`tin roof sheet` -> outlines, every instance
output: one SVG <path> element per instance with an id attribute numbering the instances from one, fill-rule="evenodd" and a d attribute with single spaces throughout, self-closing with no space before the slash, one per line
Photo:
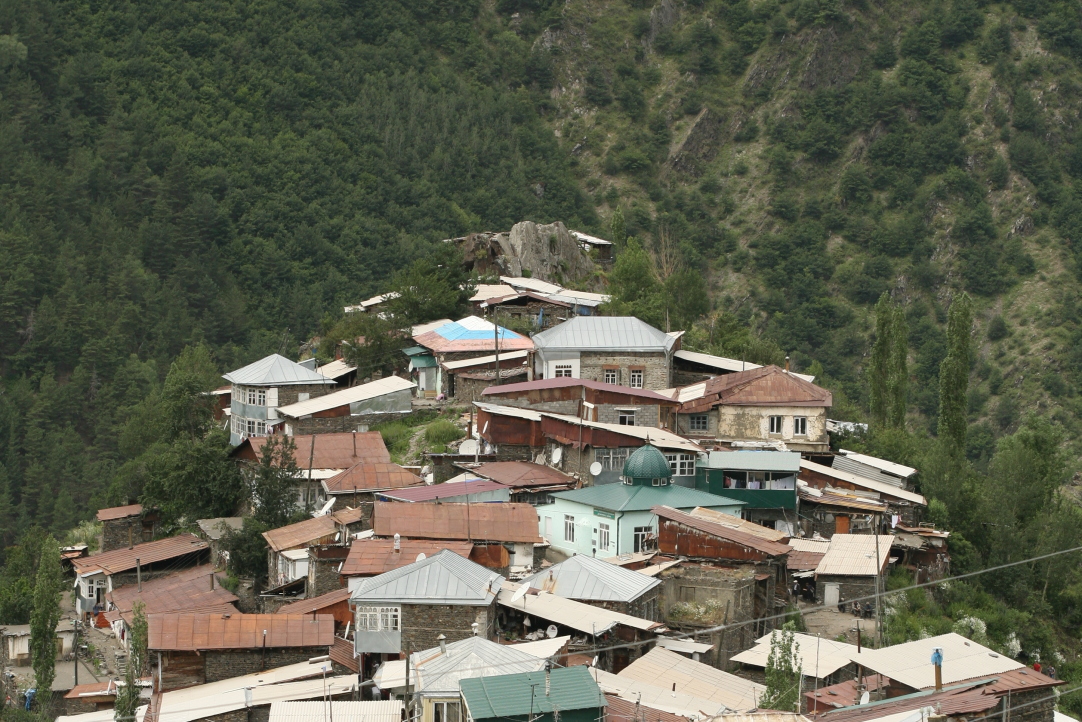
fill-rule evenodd
<path id="1" fill-rule="evenodd" d="M 640 722 L 686 722 L 687 718 L 673 713 L 654 708 L 640 702 L 633 702 L 622 698 L 615 694 L 606 694 L 606 722 L 626 722 L 631 719 Z"/>
<path id="2" fill-rule="evenodd" d="M 474 295 L 468 300 L 472 302 L 481 302 L 493 298 L 499 298 L 515 294 L 515 289 L 509 285 L 505 284 L 477 284 Z"/>
<path id="3" fill-rule="evenodd" d="M 831 477 L 850 483 L 861 488 L 872 490 L 899 499 L 922 505 L 927 505 L 925 498 L 919 494 L 913 493 L 893 485 L 868 479 L 860 476 L 808 461 L 801 460 L 801 469 Z"/>
<path id="4" fill-rule="evenodd" d="M 675 358 L 710 367 L 730 373 L 756 369 L 761 367 L 760 365 L 736 359 L 728 358 L 681 349 L 673 353 Z M 795 376 L 809 382 L 814 382 L 816 376 L 791 372 Z"/>
<path id="5" fill-rule="evenodd" d="M 148 615 L 148 649 L 156 651 L 195 651 L 229 649 L 256 649 L 264 647 L 264 631 L 266 631 L 266 648 L 329 647 L 334 642 L 334 618 L 330 615 L 214 614 L 165 613 Z"/>
<path id="6" fill-rule="evenodd" d="M 368 432 L 352 432 L 326 433 L 314 435 L 299 435 L 290 437 L 295 445 L 294 458 L 302 474 L 306 475 L 310 465 L 313 469 L 342 470 L 347 469 L 358 463 L 387 463 L 391 460 L 380 432 L 370 431 Z M 257 459 L 261 459 L 263 446 L 269 437 L 247 438 L 242 444 L 250 444 Z"/>
<path id="7" fill-rule="evenodd" d="M 492 602 L 500 588 L 504 577 L 449 550 L 442 550 L 434 555 L 395 570 L 364 580 L 353 592 L 351 600 L 355 603 L 394 601 L 406 603 L 432 603 L 477 606 L 485 606 Z"/>
<path id="8" fill-rule="evenodd" d="M 675 691 L 720 703 L 731 711 L 742 711 L 754 709 L 766 688 L 762 685 L 749 681 L 702 663 L 696 662 L 670 650 L 655 647 L 616 675 L 671 689 L 675 683 Z"/>
<path id="9" fill-rule="evenodd" d="M 570 235 L 577 240 L 590 245 L 607 246 L 613 245 L 612 242 L 579 231 L 569 230 Z"/>
<path id="10" fill-rule="evenodd" d="M 781 556 L 790 553 L 790 547 L 777 541 L 773 541 L 737 528 L 683 512 L 670 506 L 658 505 L 650 510 L 660 518 L 667 519 L 738 545 L 772 556 Z"/>
<path id="11" fill-rule="evenodd" d="M 878 513 L 883 513 L 888 510 L 888 506 L 885 502 L 850 493 L 844 489 L 819 489 L 809 486 L 803 481 L 798 481 L 797 493 L 801 500 L 815 504 L 822 504 Z"/>
<path id="12" fill-rule="evenodd" d="M 825 553 L 811 552 L 792 550 L 787 557 L 786 564 L 788 570 L 793 571 L 813 571 L 817 568 Z"/>
<path id="13" fill-rule="evenodd" d="M 659 585 L 661 581 L 586 555 L 576 555 L 526 578 L 525 582 L 561 597 L 583 601 L 631 602 Z"/>
<path id="14" fill-rule="evenodd" d="M 238 531 L 243 527 L 243 517 L 222 517 L 218 518 L 197 520 L 197 524 L 202 532 L 211 540 L 218 540 L 225 534 L 227 530 Z"/>
<path id="15" fill-rule="evenodd" d="M 272 551 L 278 552 L 293 549 L 313 543 L 328 536 L 335 534 L 342 525 L 356 524 L 364 517 L 361 509 L 351 509 L 347 508 L 314 518 L 268 531 L 262 534 Z"/>
<path id="16" fill-rule="evenodd" d="M 358 385 L 289 405 L 280 407 L 278 413 L 288 417 L 299 418 L 312 414 L 340 407 L 392 393 L 416 388 L 417 383 L 395 376 L 388 376 L 371 382 Z"/>
<path id="17" fill-rule="evenodd" d="M 318 373 L 330 379 L 335 380 L 353 371 L 356 371 L 356 366 L 351 365 L 343 359 L 338 359 L 315 369 Z"/>
<path id="18" fill-rule="evenodd" d="M 745 532 L 773 542 L 783 542 L 788 538 L 787 534 L 741 518 L 734 515 L 702 507 L 697 507 L 688 512 L 690 516 L 713 522 L 725 527 Z"/>
<path id="19" fill-rule="evenodd" d="M 333 383 L 329 378 L 277 354 L 272 354 L 246 366 L 223 375 L 223 378 L 238 386 L 275 386 L 329 384 Z"/>
<path id="20" fill-rule="evenodd" d="M 508 461 L 485 463 L 471 470 L 473 473 L 511 487 L 556 486 L 573 485 L 577 482 L 573 477 L 553 468 L 540 464 L 522 461 Z"/>
<path id="21" fill-rule="evenodd" d="M 508 491 L 507 487 L 500 483 L 486 479 L 474 479 L 476 480 L 451 481 L 439 484 L 415 486 L 381 494 L 381 497 L 407 502 L 425 502 L 440 499 L 446 500 L 470 495 L 496 491 Z M 506 501 L 508 495 L 504 493 L 503 497 Z"/>
<path id="22" fill-rule="evenodd" d="M 355 646 L 352 641 L 336 636 L 333 644 L 330 649 L 329 654 L 332 662 L 341 666 L 355 673 L 359 673 L 360 669 L 360 663 L 355 650 Z"/>
<path id="23" fill-rule="evenodd" d="M 680 691 L 674 692 L 661 686 L 617 675 L 594 668 L 590 672 L 606 695 L 613 695 L 632 703 L 637 703 L 685 718 L 708 719 L 724 713 L 728 710 L 724 705 L 712 700 L 700 698 Z"/>
<path id="24" fill-rule="evenodd" d="M 951 684 L 965 680 L 999 674 L 1023 668 L 1022 664 L 1008 657 L 955 633 L 941 635 L 874 650 L 864 648 L 860 654 L 855 653 L 850 654 L 851 659 L 870 671 L 878 673 L 914 689 L 926 689 L 935 686 L 934 668 L 929 661 L 934 647 L 943 648 L 942 680 L 944 684 Z"/>
<path id="25" fill-rule="evenodd" d="M 275 702 L 270 705 L 268 722 L 311 722 L 324 719 L 326 715 L 338 722 L 401 722 L 404 703 L 400 700 L 382 701 L 363 701 L 321 700 L 319 701 L 285 701 Z"/>
<path id="26" fill-rule="evenodd" d="M 141 592 L 138 586 L 130 584 L 113 590 L 108 595 L 108 600 L 122 613 L 132 611 L 137 601 L 145 604 L 145 614 L 179 611 L 200 612 L 236 612 L 231 603 L 238 601 L 238 597 L 220 585 L 221 576 L 216 573 L 213 565 L 207 564 L 143 582 Z M 210 578 L 213 573 L 216 577 L 213 585 Z"/>
<path id="27" fill-rule="evenodd" d="M 408 539 L 402 538 L 399 551 L 395 551 L 393 539 L 372 539 L 355 541 L 350 548 L 349 553 L 339 573 L 344 576 L 376 576 L 415 563 L 419 554 L 431 556 L 445 549 L 449 550 L 467 559 L 473 548 L 473 544 L 467 541 L 443 541 Z"/>
<path id="28" fill-rule="evenodd" d="M 978 684 L 960 684 L 938 692 L 930 690 L 825 712 L 817 715 L 815 719 L 833 722 L 905 722 L 909 720 L 916 722 L 940 715 L 946 717 L 967 716 L 986 711 L 1000 704 L 1000 697 L 988 693 Z"/>
<path id="29" fill-rule="evenodd" d="M 452 371 L 495 363 L 496 359 L 495 353 L 491 355 L 445 362 L 441 365 L 446 369 Z M 524 360 L 527 356 L 527 351 L 514 351 L 506 353 L 501 353 L 499 357 L 502 370 L 506 362 Z"/>
<path id="30" fill-rule="evenodd" d="M 137 558 L 144 566 L 208 549 L 208 544 L 191 533 L 134 545 L 131 549 L 123 548 L 71 560 L 75 573 L 81 575 L 96 572 L 100 572 L 109 575 L 135 569 Z"/>
<path id="31" fill-rule="evenodd" d="M 735 451 L 713 451 L 709 453 L 706 464 L 701 466 L 718 469 L 738 471 L 761 471 L 798 472 L 800 468 L 800 456 L 799 452 L 775 451 L 758 451 L 739 450 Z"/>
<path id="32" fill-rule="evenodd" d="M 469 316 L 458 321 L 450 322 L 428 331 L 414 336 L 414 342 L 437 353 L 479 351 L 494 351 L 496 347 L 496 327 L 491 322 L 475 316 Z M 500 326 L 498 335 L 500 351 L 532 350 L 535 346 L 530 339 Z"/>
<path id="33" fill-rule="evenodd" d="M 815 570 L 817 575 L 858 576 L 877 576 L 886 565 L 894 538 L 892 535 L 848 534 L 834 534 L 831 538 L 827 551 Z M 877 536 L 879 561 L 876 562 Z"/>
<path id="34" fill-rule="evenodd" d="M 310 614 L 349 600 L 350 592 L 348 588 L 340 588 L 324 594 L 284 605 L 277 610 L 275 614 Z"/>
<path id="35" fill-rule="evenodd" d="M 663 624 L 594 606 L 581 602 L 557 596 L 549 592 L 532 590 L 519 599 L 512 601 L 513 596 L 519 588 L 519 584 L 507 582 L 503 586 L 498 599 L 500 605 L 525 612 L 532 617 L 540 618 L 588 634 L 599 634 L 620 625 L 644 631 L 662 632 L 666 630 Z"/>
<path id="36" fill-rule="evenodd" d="M 446 645 L 446 652 L 437 647 L 414 653 L 410 658 L 418 689 L 424 695 L 447 694 L 458 694 L 461 680 L 482 677 L 490 677 L 541 670 L 546 663 L 544 659 L 511 645 L 502 645 L 479 636 L 472 636 Z"/>
<path id="37" fill-rule="evenodd" d="M 893 462 L 875 457 L 843 449 L 838 452 L 848 458 L 869 466 L 871 466 L 896 477 L 907 478 L 917 473 L 917 469 Z"/>
<path id="38" fill-rule="evenodd" d="M 546 294 L 560 293 L 563 289 L 561 286 L 537 278 L 527 277 L 517 277 L 501 276 L 500 279 L 503 283 L 511 286 L 517 289 L 524 289 Z"/>
<path id="39" fill-rule="evenodd" d="M 582 709 L 602 709 L 605 704 L 603 695 L 586 667 L 553 668 L 550 672 L 533 672 L 466 679 L 461 681 L 461 694 L 472 720 L 532 716 L 539 714 L 550 714 L 556 709 L 562 714 Z M 546 694 L 531 694 L 531 689 L 546 689 L 546 679 L 551 675 L 551 692 Z"/>
<path id="40" fill-rule="evenodd" d="M 516 418 L 537 422 L 541 420 L 541 413 L 523 408 L 499 405 L 475 401 L 474 406 L 491 414 Z"/>
<path id="41" fill-rule="evenodd" d="M 852 663 L 850 655 L 856 653 L 857 646 L 806 634 L 794 633 L 793 637 L 797 647 L 797 655 L 804 675 L 823 679 Z M 751 666 L 765 668 L 770 654 L 772 637 L 779 631 L 775 631 L 756 640 L 755 646 L 732 657 L 732 661 Z"/>
<path id="42" fill-rule="evenodd" d="M 635 397 L 668 405 L 674 404 L 673 399 L 650 390 L 634 388 L 585 379 L 562 377 L 558 377 L 489 387 L 482 392 L 482 396 L 490 397 L 493 401 L 504 395 L 515 395 L 530 391 L 560 388 L 568 388 L 585 387 L 593 390 L 604 391 Z"/>
<path id="43" fill-rule="evenodd" d="M 845 456 L 839 455 L 832 458 L 831 467 L 837 470 L 843 471 L 867 478 L 876 481 L 898 487 L 903 485 L 903 479 L 883 472 L 876 468 Z"/>
<path id="44" fill-rule="evenodd" d="M 321 482 L 328 494 L 347 494 L 357 492 L 383 491 L 424 485 L 424 481 L 414 473 L 392 462 L 379 462 L 373 463 L 361 462 L 334 476 Z"/>
<path id="45" fill-rule="evenodd" d="M 701 506 L 712 507 L 737 508 L 744 505 L 744 502 L 718 496 L 699 490 L 676 485 L 660 487 L 634 485 L 630 486 L 622 483 L 612 483 L 553 493 L 553 497 L 610 511 L 645 511 L 663 505 L 678 509 L 688 509 Z"/>
<path id="46" fill-rule="evenodd" d="M 580 426 L 605 430 L 647 443 L 663 449 L 675 449 L 688 452 L 700 453 L 704 450 L 696 443 L 667 430 L 653 427 L 641 426 L 631 426 L 583 420 L 574 416 L 542 412 L 540 416 L 558 419 L 574 426 Z"/>
<path id="47" fill-rule="evenodd" d="M 263 675 L 252 675 L 224 680 L 214 683 L 165 692 L 161 698 L 159 709 L 155 722 L 193 722 L 246 709 L 245 686 L 251 686 L 251 682 L 261 677 L 267 677 L 274 669 Z M 322 677 L 275 684 L 260 684 L 253 686 L 251 693 L 251 707 L 265 707 L 281 701 L 294 700 L 319 700 L 325 696 L 338 696 L 346 694 L 356 689 L 356 675 L 327 676 L 325 684 Z M 303 663 L 321 676 L 322 665 Z M 108 710 L 110 714 L 115 714 L 115 710 Z"/>
<path id="48" fill-rule="evenodd" d="M 470 504 L 455 503 L 425 504 L 402 504 L 391 502 L 375 502 L 373 510 L 373 528 L 376 536 L 391 537 L 396 533 L 409 538 L 449 539 L 531 543 L 540 543 L 544 540 L 538 535 L 538 519 L 536 509 L 529 504 L 511 503 L 492 503 Z"/>
<path id="49" fill-rule="evenodd" d="M 697 642 L 690 638 L 663 638 L 657 639 L 657 645 L 668 650 L 684 654 L 705 653 L 714 649 L 716 645 L 699 642 Z"/>
<path id="50" fill-rule="evenodd" d="M 579 316 L 532 336 L 538 349 L 561 349 L 591 351 L 616 350 L 631 350 L 639 352 L 667 352 L 674 346 L 675 339 L 635 317 Z"/>
<path id="51" fill-rule="evenodd" d="M 545 659 L 551 658 L 562 650 L 569 642 L 572 636 L 568 635 L 549 638 L 531 642 L 523 642 L 510 645 L 514 648 L 540 658 Z"/>
<path id="52" fill-rule="evenodd" d="M 138 516 L 142 514 L 143 508 L 141 504 L 134 504 L 130 505 L 101 509 L 98 511 L 96 517 L 98 521 L 109 521 Z"/>
<path id="53" fill-rule="evenodd" d="M 795 550 L 802 551 L 821 553 L 825 554 L 829 545 L 829 539 L 818 537 L 793 537 L 788 540 L 787 544 Z"/>
<path id="54" fill-rule="evenodd" d="M 681 393 L 682 404 L 679 413 L 698 413 L 720 405 L 786 406 L 831 407 L 833 397 L 830 392 L 776 366 L 770 365 L 755 369 L 718 376 L 687 388 L 695 388 L 694 398 L 687 398 Z"/>

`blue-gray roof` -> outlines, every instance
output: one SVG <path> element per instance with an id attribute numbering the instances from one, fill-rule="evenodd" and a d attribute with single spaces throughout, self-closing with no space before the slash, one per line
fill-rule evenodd
<path id="1" fill-rule="evenodd" d="M 467 678 L 486 677 L 536 671 L 543 668 L 545 660 L 509 645 L 498 644 L 480 636 L 472 636 L 446 645 L 446 653 L 438 647 L 414 653 L 410 658 L 416 675 L 416 686 L 422 694 L 430 695 L 450 692 L 456 697 L 460 690 L 460 681 Z"/>
<path id="2" fill-rule="evenodd" d="M 225 380 L 240 386 L 274 386 L 319 384 L 326 385 L 334 385 L 333 380 L 277 354 L 273 354 L 222 376 Z"/>
<path id="3" fill-rule="evenodd" d="M 631 602 L 660 584 L 660 580 L 590 556 L 576 555 L 525 579 L 532 587 L 551 592 L 557 596 L 580 601 L 600 601 Z"/>
<path id="4" fill-rule="evenodd" d="M 558 349 L 592 351 L 611 350 L 624 350 L 653 352 L 670 350 L 675 342 L 675 338 L 634 317 L 579 316 L 533 336 L 533 342 L 538 349 Z"/>
<path id="5" fill-rule="evenodd" d="M 490 604 L 499 592 L 504 579 L 501 575 L 477 564 L 449 550 L 441 550 L 439 553 L 401 568 L 364 580 L 351 595 L 351 601 L 356 603 L 387 602 L 466 605 L 481 606 Z"/>
<path id="6" fill-rule="evenodd" d="M 731 452 L 711 452 L 705 465 L 700 462 L 700 466 L 710 468 L 739 471 L 770 471 L 798 473 L 800 469 L 800 454 L 796 452 L 766 451 L 733 451 Z"/>
<path id="7" fill-rule="evenodd" d="M 611 511 L 645 511 L 655 506 L 662 505 L 680 509 L 687 509 L 699 506 L 708 507 L 730 507 L 743 505 L 745 502 L 719 496 L 695 489 L 674 485 L 660 487 L 646 486 L 633 486 L 620 483 L 611 483 L 551 494 L 552 498 L 557 498 Z"/>

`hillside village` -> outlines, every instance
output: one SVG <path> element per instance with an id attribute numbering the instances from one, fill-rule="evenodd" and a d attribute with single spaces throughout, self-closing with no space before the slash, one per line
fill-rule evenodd
<path id="1" fill-rule="evenodd" d="M 857 426 L 831 419 L 832 395 L 807 374 L 682 349 L 682 333 L 662 331 L 637 318 L 597 314 L 608 298 L 528 276 L 500 276 L 497 284 L 477 284 L 468 316 L 417 325 L 391 375 L 363 378 L 347 359 L 293 361 L 276 353 L 224 374 L 225 385 L 211 392 L 217 424 L 230 433 L 233 462 L 248 471 L 276 469 L 287 485 L 285 504 L 298 521 L 262 532 L 254 554 L 266 577 L 237 580 L 229 570 L 232 541 L 261 502 L 253 499 L 233 517 L 196 520 L 192 533 L 168 534 L 159 510 L 136 503 L 97 511 L 101 548 L 66 547 L 62 556 L 74 593 L 59 625 L 54 698 L 65 722 L 121 720 L 121 701 L 143 722 L 354 720 L 438 722 L 535 720 L 839 722 L 934 719 L 1055 721 L 1059 681 L 1052 665 L 1016 660 L 955 632 L 886 647 L 882 626 L 890 606 L 887 577 L 903 569 L 919 584 L 951 575 L 951 534 L 928 522 L 928 504 L 915 485 L 921 470 L 843 448 Z M 29 709 L 34 697 L 29 626 L 0 628 L 5 697 Z M 391 452 L 384 435 L 391 425 L 452 425 L 455 433 L 433 448 Z M 391 293 L 347 307 L 346 314 L 380 314 Z M 509 317 L 536 329 L 527 335 L 498 324 Z M 576 233 L 584 253 L 607 242 Z M 796 685 L 778 690 L 779 673 Z"/>

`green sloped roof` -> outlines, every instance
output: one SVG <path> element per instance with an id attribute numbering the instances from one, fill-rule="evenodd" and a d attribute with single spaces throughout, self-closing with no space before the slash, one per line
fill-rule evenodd
<path id="1" fill-rule="evenodd" d="M 550 694 L 545 694 L 545 671 L 462 679 L 460 683 L 463 698 L 473 719 L 488 719 L 500 717 L 529 717 L 531 713 L 530 707 L 532 698 L 534 715 L 549 713 L 558 708 L 561 712 L 582 709 L 597 709 L 606 706 L 603 694 L 585 666 L 551 669 Z"/>
<path id="2" fill-rule="evenodd" d="M 627 478 L 652 480 L 658 478 L 668 479 L 672 477 L 672 472 L 668 462 L 663 453 L 653 445 L 647 444 L 634 451 L 628 458 L 623 469 L 623 476 Z"/>
<path id="3" fill-rule="evenodd" d="M 659 487 L 613 483 L 554 493 L 553 497 L 611 511 L 644 511 L 658 505 L 664 505 L 679 509 L 693 508 L 697 506 L 712 507 L 740 506 L 746 503 L 695 489 L 674 485 Z"/>

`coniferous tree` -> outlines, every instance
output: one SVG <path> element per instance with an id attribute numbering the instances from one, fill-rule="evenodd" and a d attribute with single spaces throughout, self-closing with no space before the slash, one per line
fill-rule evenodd
<path id="1" fill-rule="evenodd" d="M 56 641 L 55 631 L 61 615 L 60 607 L 63 584 L 59 545 L 51 535 L 43 539 L 33 598 L 33 609 L 30 620 L 30 649 L 36 685 L 41 701 L 51 700 L 50 691 L 55 675 Z"/>
<path id="2" fill-rule="evenodd" d="M 898 305 L 894 310 L 891 328 L 890 370 L 888 386 L 889 390 L 889 426 L 896 428 L 904 428 L 907 404 L 908 386 L 908 323 L 903 309 Z"/>
<path id="3" fill-rule="evenodd" d="M 876 319 L 875 332 L 876 336 L 873 346 L 868 374 L 869 378 L 870 406 L 873 419 L 880 424 L 886 423 L 891 405 L 888 392 L 890 380 L 892 347 L 891 338 L 894 322 L 894 308 L 887 293 L 882 293 L 875 309 Z"/>
<path id="4" fill-rule="evenodd" d="M 114 722 L 128 722 L 134 719 L 141 700 L 138 680 L 142 677 L 146 664 L 148 636 L 148 625 L 145 613 L 145 604 L 137 601 L 133 608 L 133 620 L 129 639 L 128 660 L 123 687 L 118 687 L 114 710 Z"/>
<path id="5" fill-rule="evenodd" d="M 953 301 L 948 313 L 947 345 L 949 350 L 940 367 L 939 415 L 937 432 L 940 440 L 948 444 L 952 451 L 961 452 L 965 449 L 967 392 L 970 361 L 970 341 L 972 322 L 972 309 L 970 297 L 964 293 Z"/>
<path id="6" fill-rule="evenodd" d="M 800 692 L 799 687 L 802 671 L 799 655 L 799 646 L 794 637 L 795 623 L 787 622 L 780 630 L 776 630 L 771 638 L 771 646 L 765 670 L 766 688 L 757 704 L 760 709 L 789 710 L 799 711 Z"/>
<path id="7" fill-rule="evenodd" d="M 619 248 L 622 248 L 627 238 L 626 225 L 624 215 L 621 208 L 617 207 L 612 216 L 610 222 L 610 233 L 612 242 Z"/>

